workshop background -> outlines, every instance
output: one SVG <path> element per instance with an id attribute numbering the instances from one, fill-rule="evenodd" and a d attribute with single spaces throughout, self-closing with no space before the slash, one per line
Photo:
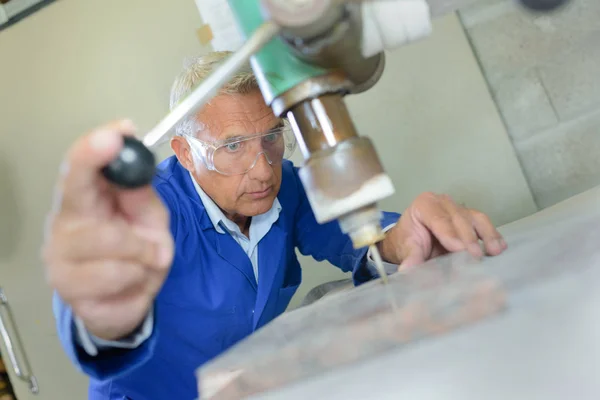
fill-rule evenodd
<path id="1" fill-rule="evenodd" d="M 596 0 L 573 0 L 568 7 L 550 15 L 524 13 L 514 0 L 482 0 L 460 12 L 460 16 L 479 62 L 484 72 L 492 94 L 500 111 L 538 206 L 544 208 L 598 184 L 600 177 L 600 80 L 600 2 Z"/>
<path id="2" fill-rule="evenodd" d="M 376 88 L 347 100 L 359 131 L 372 139 L 397 189 L 396 195 L 382 203 L 382 208 L 401 211 L 422 191 L 448 192 L 460 202 L 488 213 L 497 225 L 508 223 L 598 184 L 600 139 L 596 128 L 600 119 L 600 82 L 596 75 L 600 65 L 600 3 L 594 0 L 574 0 L 571 6 L 548 18 L 526 14 L 511 1 L 481 0 L 477 5 L 435 21 L 433 36 L 389 54 L 386 72 Z M 49 208 L 59 164 L 69 144 L 82 133 L 113 118 L 131 117 L 142 131 L 149 129 L 168 111 L 169 88 L 185 57 L 209 51 L 196 36 L 203 23 L 194 2 L 57 0 L 0 32 L 0 283 L 10 303 L 32 370 L 40 384 L 40 395 L 34 396 L 15 375 L 4 344 L 0 345 L 18 399 L 85 399 L 87 379 L 70 365 L 58 343 L 51 311 L 51 294 L 45 282 L 39 257 L 45 215 Z M 325 281 L 349 277 L 329 266 L 302 256 L 304 282 L 290 307 L 296 307 L 309 289 Z M 160 150 L 161 158 L 171 154 L 167 145 Z M 302 159 L 298 151 L 293 159 L 300 164 Z M 7 4 L 33 0 L 10 0 Z"/>

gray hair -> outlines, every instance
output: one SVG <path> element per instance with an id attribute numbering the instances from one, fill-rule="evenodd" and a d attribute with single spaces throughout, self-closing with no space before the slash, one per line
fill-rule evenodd
<path id="1" fill-rule="evenodd" d="M 172 86 L 170 96 L 170 108 L 171 110 L 185 98 L 200 83 L 232 53 L 228 51 L 223 51 L 219 52 L 213 52 L 187 60 L 184 64 L 184 69 L 177 77 Z M 250 65 L 246 64 L 238 71 L 220 91 L 220 94 L 248 94 L 260 89 Z M 175 134 L 180 136 L 187 135 L 193 135 L 198 129 L 202 128 L 196 120 L 194 116 L 190 116 L 178 124 L 175 129 Z"/>

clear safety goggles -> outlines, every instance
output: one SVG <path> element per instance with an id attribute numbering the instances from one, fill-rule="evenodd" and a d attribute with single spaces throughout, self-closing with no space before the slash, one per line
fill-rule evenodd
<path id="1" fill-rule="evenodd" d="M 292 130 L 287 124 L 271 130 L 267 132 L 245 136 L 239 136 L 216 142 L 205 142 L 190 136 L 185 136 L 195 157 L 201 159 L 208 169 L 226 175 L 239 175 L 247 173 L 255 166 L 260 156 L 264 155 L 270 165 L 281 163 L 283 159 L 291 156 L 296 146 L 296 141 Z"/>

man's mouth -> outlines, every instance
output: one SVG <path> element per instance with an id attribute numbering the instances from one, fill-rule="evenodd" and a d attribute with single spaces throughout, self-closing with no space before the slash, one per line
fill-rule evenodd
<path id="1" fill-rule="evenodd" d="M 254 199 L 261 199 L 269 196 L 272 190 L 272 187 L 269 187 L 264 190 L 260 191 L 250 192 L 246 193 L 249 194 L 247 195 Z"/>

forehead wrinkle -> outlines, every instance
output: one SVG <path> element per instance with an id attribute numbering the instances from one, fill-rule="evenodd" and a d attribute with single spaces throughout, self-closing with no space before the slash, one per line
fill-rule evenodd
<path id="1" fill-rule="evenodd" d="M 199 112 L 194 117 L 195 125 L 196 129 L 193 135 L 196 138 L 201 140 L 210 142 L 216 140 L 217 135 L 223 130 L 219 125 L 219 124 L 209 118 L 209 114 L 203 112 Z"/>
<path id="2" fill-rule="evenodd" d="M 206 106 L 197 115 L 198 120 L 204 127 L 198 136 L 203 140 L 211 142 L 224 140 L 230 137 L 251 135 L 253 134 L 267 132 L 278 125 L 281 120 L 274 115 L 270 108 L 265 105 L 263 100 L 253 99 L 247 95 L 242 96 L 232 95 L 220 97 L 211 104 Z"/>
<path id="3" fill-rule="evenodd" d="M 245 136 L 267 132 L 275 127 L 280 123 L 280 119 L 274 117 L 271 111 L 267 108 L 267 112 L 261 113 L 248 113 L 242 112 L 236 113 L 232 113 L 233 118 L 229 118 L 222 123 L 222 129 L 220 130 L 218 140 L 222 140 L 234 136 Z"/>

